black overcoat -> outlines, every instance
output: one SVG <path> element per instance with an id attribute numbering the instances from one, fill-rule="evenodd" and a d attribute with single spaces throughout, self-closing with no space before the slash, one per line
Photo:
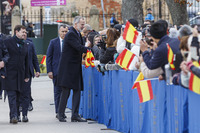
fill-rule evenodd
<path id="1" fill-rule="evenodd" d="M 80 32 L 77 32 L 75 28 L 71 27 L 70 27 L 69 31 L 66 35 L 64 39 L 64 46 L 62 51 L 61 58 L 58 68 L 57 82 L 56 84 L 61 87 L 64 87 L 68 89 L 79 89 L 83 90 L 82 68 L 82 53 L 86 53 L 88 48 L 87 48 L 84 46 L 82 38 Z"/>
<path id="2" fill-rule="evenodd" d="M 7 64 L 6 65 L 6 79 L 5 77 L 3 84 L 4 82 L 4 90 L 21 91 L 24 83 L 24 79 L 27 78 L 29 78 L 29 74 L 28 57 L 28 47 L 26 43 L 25 42 L 22 48 L 21 46 L 21 48 L 17 46 L 17 43 L 14 37 L 11 37 L 11 38 L 4 40 L 4 44 L 5 44 L 9 53 L 10 58 L 9 59 Z"/>

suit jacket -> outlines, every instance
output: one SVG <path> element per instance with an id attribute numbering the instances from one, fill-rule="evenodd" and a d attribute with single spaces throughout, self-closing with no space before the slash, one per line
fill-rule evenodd
<path id="1" fill-rule="evenodd" d="M 83 89 L 82 69 L 82 63 L 81 65 L 82 59 L 82 53 L 86 53 L 88 48 L 87 48 L 84 46 L 80 32 L 77 32 L 75 28 L 74 27 L 70 27 L 70 29 L 68 33 L 66 35 L 64 39 L 64 45 L 61 57 L 61 59 L 58 70 L 57 81 L 57 85 L 61 87 L 64 87 L 68 89 Z"/>
<path id="2" fill-rule="evenodd" d="M 4 80 L 5 88 L 3 89 L 7 90 L 10 90 L 21 91 L 21 88 L 22 90 L 24 84 L 24 80 L 25 78 L 29 78 L 29 74 L 28 57 L 28 47 L 25 41 L 24 45 L 20 48 L 17 45 L 17 43 L 14 37 L 11 37 L 11 38 L 4 40 L 4 44 L 5 44 L 8 50 L 10 57 L 7 64 L 6 65 L 6 75 L 7 75 L 5 79 L 2 80 Z"/>
<path id="3" fill-rule="evenodd" d="M 56 38 L 51 40 L 47 50 L 46 62 L 47 68 L 47 73 L 52 72 L 53 72 L 53 76 L 56 76 L 58 71 L 58 67 L 60 60 L 61 52 L 60 41 L 59 37 Z"/>
<path id="4" fill-rule="evenodd" d="M 0 39 L 0 61 L 2 61 L 6 64 L 7 63 L 9 58 L 9 54 L 7 49 L 5 45 L 6 44 L 4 44 L 2 39 Z M 6 71 L 5 67 L 1 69 L 0 70 L 0 75 L 2 75 L 6 76 L 5 70 Z"/>
<path id="5" fill-rule="evenodd" d="M 33 77 L 33 79 L 35 75 L 34 72 L 34 68 L 36 72 L 40 72 L 40 70 L 37 56 L 34 45 L 31 39 L 27 39 L 25 42 L 27 43 L 28 47 L 28 61 L 29 59 L 28 63 L 29 61 L 29 66 L 30 78 Z"/>

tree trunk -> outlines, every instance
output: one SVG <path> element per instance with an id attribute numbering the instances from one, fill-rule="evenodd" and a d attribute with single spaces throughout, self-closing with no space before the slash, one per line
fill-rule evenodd
<path id="1" fill-rule="evenodd" d="M 122 17 L 124 24 L 126 21 L 127 20 L 128 20 L 132 18 L 136 19 L 137 20 L 139 24 L 143 24 L 143 9 L 142 5 L 144 0 L 122 0 Z"/>
<path id="2" fill-rule="evenodd" d="M 172 20 L 174 25 L 179 25 L 188 24 L 188 20 L 187 7 L 187 2 L 184 2 L 184 0 L 183 1 L 179 0 L 175 0 L 178 2 L 176 2 L 173 0 L 165 0 L 168 6 L 169 10 L 171 14 Z"/>

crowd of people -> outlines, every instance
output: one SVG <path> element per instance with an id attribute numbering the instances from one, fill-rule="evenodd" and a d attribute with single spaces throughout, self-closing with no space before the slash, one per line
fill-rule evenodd
<path id="1" fill-rule="evenodd" d="M 190 26 L 190 25 L 173 26 L 164 20 L 159 20 L 155 22 L 153 18 L 145 20 L 144 24 L 139 24 L 136 19 L 132 18 L 127 21 L 136 29 L 138 33 L 135 43 L 131 43 L 125 40 L 123 36 L 126 26 L 118 23 L 114 24 L 110 28 L 99 31 L 95 31 L 89 24 L 85 24 L 85 18 L 80 16 L 76 16 L 73 22 L 73 26 L 69 27 L 65 25 L 59 25 L 58 37 L 51 40 L 47 50 L 47 57 L 46 61 L 48 77 L 53 80 L 54 90 L 55 116 L 61 122 L 66 122 L 65 110 L 71 90 L 73 90 L 72 111 L 71 122 L 87 122 L 79 116 L 80 93 L 83 89 L 82 67 L 85 63 L 86 53 L 91 50 L 95 58 L 94 63 L 97 70 L 103 74 L 106 71 L 124 69 L 116 63 L 117 57 L 126 49 L 132 52 L 135 56 L 133 60 L 130 63 L 128 70 L 133 71 L 141 71 L 145 78 L 150 78 L 159 77 L 159 80 L 169 80 L 174 84 L 189 88 L 189 80 L 191 73 L 200 78 L 199 57 L 200 32 L 199 25 Z M 17 25 L 14 30 L 14 36 L 0 40 L 0 68 L 2 88 L 7 92 L 10 110 L 10 123 L 17 123 L 21 121 L 19 107 L 22 107 L 22 122 L 28 122 L 27 112 L 31 99 L 31 78 L 35 76 L 39 78 L 40 74 L 39 66 L 34 46 L 31 40 L 27 38 L 27 27 L 21 25 Z M 167 67 L 169 63 L 168 58 L 168 46 L 172 49 L 174 56 L 173 62 L 176 69 L 173 70 Z M 151 10 L 149 8 L 149 14 L 151 14 Z M 34 68 L 36 73 L 34 75 Z M 171 74 L 169 77 L 169 71 Z"/>

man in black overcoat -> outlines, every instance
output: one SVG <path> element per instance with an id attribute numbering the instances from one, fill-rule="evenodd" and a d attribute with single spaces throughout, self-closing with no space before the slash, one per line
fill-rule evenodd
<path id="1" fill-rule="evenodd" d="M 28 56 L 28 47 L 26 43 L 24 41 L 26 34 L 26 27 L 25 27 L 21 25 L 16 25 L 14 29 L 14 36 L 8 39 L 4 40 L 4 44 L 5 44 L 8 50 L 10 58 L 9 58 L 8 62 L 5 67 L 6 69 L 6 76 L 3 82 L 5 88 L 4 88 L 7 92 L 9 105 L 10 111 L 10 123 L 16 124 L 17 122 L 18 124 L 18 117 L 17 119 L 18 114 L 19 98 L 20 95 L 23 95 L 22 90 L 24 83 L 24 81 L 27 82 L 29 81 L 29 75 Z"/>
<path id="2" fill-rule="evenodd" d="M 76 16 L 74 19 L 73 25 L 69 30 L 64 39 L 64 45 L 61 57 L 60 63 L 58 68 L 57 81 L 58 86 L 62 87 L 61 99 L 60 100 L 58 111 L 59 121 L 62 122 L 66 122 L 64 115 L 66 106 L 67 105 L 67 101 L 70 94 L 70 90 L 72 89 L 73 91 L 72 112 L 71 122 L 86 122 L 86 120 L 83 120 L 78 114 L 79 109 L 80 99 L 81 90 L 83 90 L 82 68 L 81 61 L 82 63 L 82 53 L 86 53 L 88 48 L 85 47 L 83 43 L 82 37 L 80 33 L 80 32 L 84 27 L 85 23 L 85 19 L 84 18 L 80 16 Z"/>

